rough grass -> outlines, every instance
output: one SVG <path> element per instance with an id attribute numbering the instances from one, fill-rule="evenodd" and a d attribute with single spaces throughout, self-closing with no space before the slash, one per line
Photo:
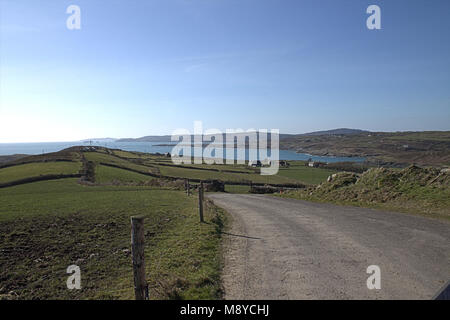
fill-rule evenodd
<path id="1" fill-rule="evenodd" d="M 230 193 L 240 194 L 245 193 L 249 193 L 250 189 L 250 187 L 249 186 L 241 185 L 225 185 L 225 192 Z"/>
<path id="2" fill-rule="evenodd" d="M 286 192 L 281 196 L 315 201 L 371 207 L 380 209 L 414 213 L 437 218 L 450 219 L 450 178 L 448 173 L 434 168 L 421 168 L 413 166 L 401 170 L 378 168 L 371 169 L 360 175 L 352 173 L 340 173 L 333 175 L 331 181 L 325 182 L 316 187 L 311 187 L 304 190 Z"/>
<path id="3" fill-rule="evenodd" d="M 3 168 L 0 169 L 0 183 L 3 183 L 22 179 L 32 177 L 43 175 L 58 174 L 74 174 L 79 172 L 81 168 L 81 162 L 38 162 L 36 163 L 32 163 Z"/>
<path id="4" fill-rule="evenodd" d="M 101 165 L 97 165 L 95 171 L 95 175 L 96 183 L 102 184 L 119 182 L 123 183 L 140 182 L 148 181 L 153 179 L 153 177 L 137 173 L 132 171 Z"/>
<path id="5" fill-rule="evenodd" d="M 145 216 L 146 267 L 151 299 L 169 299 L 173 298 L 192 299 L 205 298 L 209 299 L 220 298 L 220 230 L 224 220 L 223 212 L 211 208 L 205 211 L 206 224 L 198 223 L 197 200 L 195 196 L 187 197 L 184 192 L 140 187 L 95 187 L 78 185 L 75 178 L 61 180 L 32 183 L 0 190 L 0 297 L 14 299 L 124 299 L 133 298 L 133 286 L 130 251 L 130 215 L 141 215 Z M 79 264 L 82 274 L 82 290 L 67 290 L 66 285 L 67 275 L 64 270 L 71 264 Z"/>

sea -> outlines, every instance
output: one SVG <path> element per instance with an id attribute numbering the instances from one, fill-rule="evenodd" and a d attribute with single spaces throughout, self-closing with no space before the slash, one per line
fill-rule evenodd
<path id="1" fill-rule="evenodd" d="M 0 156 L 18 154 L 23 154 L 34 155 L 59 151 L 74 146 L 101 146 L 114 149 L 119 149 L 127 151 L 133 151 L 149 153 L 171 153 L 175 143 L 171 145 L 167 142 L 138 142 L 98 141 L 91 141 L 87 142 L 81 141 L 75 141 L 73 142 L 56 142 L 34 143 L 0 143 Z M 321 156 L 317 156 L 304 153 L 299 153 L 289 150 L 279 150 L 279 160 L 310 160 L 330 163 L 335 162 L 362 162 L 366 159 L 362 157 L 343 157 Z M 245 154 L 245 160 L 248 160 L 249 154 L 248 148 L 244 153 L 232 148 L 225 148 L 223 157 L 227 159 L 242 160 L 243 154 Z M 196 147 L 192 149 L 201 148 L 202 147 Z M 267 155 L 270 156 L 270 150 Z M 191 153 L 194 154 L 194 149 Z"/>

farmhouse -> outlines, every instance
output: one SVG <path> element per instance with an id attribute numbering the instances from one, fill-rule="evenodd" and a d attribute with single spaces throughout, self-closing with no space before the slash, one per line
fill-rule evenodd
<path id="1" fill-rule="evenodd" d="M 322 167 L 326 165 L 326 163 L 314 161 L 309 161 L 305 164 L 310 167 L 317 168 Z"/>

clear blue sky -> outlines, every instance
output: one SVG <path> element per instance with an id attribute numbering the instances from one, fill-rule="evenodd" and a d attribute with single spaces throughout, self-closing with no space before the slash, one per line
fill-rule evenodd
<path id="1" fill-rule="evenodd" d="M 136 137 L 155 134 L 169 134 L 176 128 L 192 129 L 194 120 L 202 120 L 205 128 L 278 128 L 283 133 L 298 133 L 342 127 L 358 128 L 379 131 L 416 130 L 450 130 L 450 1 L 375 0 L 122 0 L 1 0 L 0 142 L 37 141 L 64 141 L 98 137 Z M 382 12 L 382 30 L 367 30 L 366 25 L 366 8 L 371 4 L 380 5 Z M 73 3 L 81 8 L 81 30 L 67 30 L 66 25 L 66 9 Z"/>

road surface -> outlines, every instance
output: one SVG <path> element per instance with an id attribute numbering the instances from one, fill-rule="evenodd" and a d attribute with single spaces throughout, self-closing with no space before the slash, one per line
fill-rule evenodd
<path id="1" fill-rule="evenodd" d="M 450 223 L 406 214 L 379 211 L 370 209 L 313 203 L 299 200 L 278 198 L 272 196 L 217 193 L 208 195 L 209 199 L 232 214 L 232 228 L 225 235 L 225 262 L 223 280 L 226 299 L 431 299 L 450 278 Z M 367 280 L 372 274 L 366 273 L 369 265 L 379 265 L 381 289 L 368 289 Z"/>

